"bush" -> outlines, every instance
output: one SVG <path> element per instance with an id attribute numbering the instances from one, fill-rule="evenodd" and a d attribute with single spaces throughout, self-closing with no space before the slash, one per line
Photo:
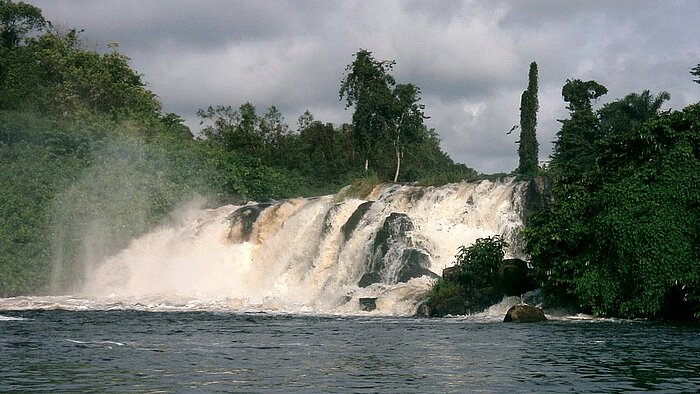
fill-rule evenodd
<path id="1" fill-rule="evenodd" d="M 491 237 L 477 239 L 474 244 L 468 247 L 461 246 L 456 257 L 456 264 L 461 267 L 461 282 L 466 287 L 476 288 L 488 286 L 497 282 L 497 276 L 499 267 L 505 254 L 505 249 L 510 245 L 499 235 Z"/>

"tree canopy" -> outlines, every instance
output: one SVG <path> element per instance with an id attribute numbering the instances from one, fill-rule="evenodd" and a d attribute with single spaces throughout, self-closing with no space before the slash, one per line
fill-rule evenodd
<path id="1" fill-rule="evenodd" d="M 598 315 L 633 317 L 677 317 L 700 316 L 700 231 L 700 194 L 696 185 L 700 183 L 700 107 L 696 104 L 676 112 L 660 112 L 661 104 L 670 97 L 665 91 L 655 96 L 648 91 L 631 94 L 620 100 L 605 105 L 594 115 L 589 101 L 605 91 L 600 84 L 568 81 L 564 93 L 570 104 L 571 118 L 564 121 L 552 165 L 555 175 L 554 200 L 548 208 L 534 215 L 526 232 L 527 248 L 545 292 L 554 300 L 579 306 Z"/>

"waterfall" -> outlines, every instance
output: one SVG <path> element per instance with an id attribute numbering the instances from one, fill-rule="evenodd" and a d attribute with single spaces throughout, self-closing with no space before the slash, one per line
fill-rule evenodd
<path id="1" fill-rule="evenodd" d="M 300 198 L 270 203 L 232 206 L 193 211 L 177 225 L 165 226 L 132 241 L 128 248 L 87 272 L 83 296 L 128 304 L 199 305 L 245 311 L 257 310 L 301 313 L 352 314 L 361 312 L 360 298 L 373 298 L 377 309 L 369 313 L 385 315 L 412 315 L 438 275 L 452 263 L 459 246 L 471 244 L 478 238 L 501 234 L 512 245 L 507 252 L 510 258 L 518 255 L 518 231 L 522 226 L 522 202 L 526 184 L 506 179 L 501 181 L 464 182 L 437 187 L 391 184 L 379 185 L 363 200 L 332 195 L 313 198 Z"/>

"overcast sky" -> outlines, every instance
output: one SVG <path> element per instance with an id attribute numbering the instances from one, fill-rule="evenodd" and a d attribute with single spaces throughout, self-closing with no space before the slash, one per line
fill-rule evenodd
<path id="1" fill-rule="evenodd" d="M 700 99 L 700 85 L 693 83 L 689 70 L 700 62 L 700 0 L 623 1 L 556 0 L 488 1 L 344 1 L 104 0 L 24 0 L 41 8 L 46 18 L 61 27 L 82 29 L 89 45 L 104 52 L 108 43 L 115 42 L 163 103 L 165 111 L 180 114 L 195 131 L 199 129 L 196 112 L 199 108 L 222 104 L 237 106 L 250 100 L 262 115 L 271 104 L 278 107 L 294 130 L 299 116 L 308 109 L 317 120 L 336 123 L 349 122 L 352 114 L 338 98 L 339 83 L 355 52 L 361 48 L 370 50 L 378 60 L 395 59 L 394 75 L 399 83 L 414 83 L 421 88 L 428 126 L 435 128 L 442 140 L 442 148 L 455 160 L 483 172 L 511 172 L 517 165 L 517 133 L 506 134 L 519 120 L 519 99 L 526 86 L 529 62 L 537 61 L 539 70 L 539 93 L 538 134 L 541 161 L 550 155 L 558 121 L 568 115 L 560 91 L 566 79 L 596 80 L 610 91 L 600 102 L 608 102 L 645 89 L 671 92 L 671 99 L 664 108 L 680 109 Z"/>

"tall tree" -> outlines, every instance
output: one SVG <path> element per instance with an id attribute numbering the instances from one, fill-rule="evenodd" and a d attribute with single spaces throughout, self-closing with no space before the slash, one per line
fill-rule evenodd
<path id="1" fill-rule="evenodd" d="M 691 69 L 690 73 L 696 77 L 698 77 L 698 79 L 694 79 L 693 81 L 699 84 L 700 84 L 700 63 L 698 63 L 698 65 Z"/>
<path id="2" fill-rule="evenodd" d="M 346 108 L 355 107 L 352 120 L 353 128 L 353 137 L 357 153 L 364 162 L 365 172 L 369 167 L 369 161 L 376 152 L 377 148 L 385 137 L 386 127 L 390 117 L 391 108 L 394 100 L 392 89 L 395 84 L 395 79 L 388 73 L 393 69 L 394 61 L 377 61 L 368 50 L 360 49 L 355 55 L 355 61 L 346 67 L 346 74 L 341 83 L 339 93 L 340 99 L 346 98 Z"/>
<path id="3" fill-rule="evenodd" d="M 395 87 L 394 91 L 395 101 L 393 114 L 390 120 L 393 125 L 391 135 L 395 149 L 396 161 L 396 167 L 393 181 L 398 182 L 401 166 L 401 162 L 403 155 L 403 145 L 407 142 L 413 142 L 420 139 L 424 130 L 423 121 L 426 118 L 423 112 L 424 105 L 419 104 L 420 98 L 420 89 L 416 86 L 412 84 L 400 84 Z"/>
<path id="4" fill-rule="evenodd" d="M 538 168 L 538 144 L 536 136 L 537 116 L 537 112 L 539 108 L 538 95 L 538 73 L 536 61 L 530 64 L 528 79 L 528 87 L 522 94 L 521 98 L 520 115 L 520 130 L 521 130 L 518 150 L 519 156 L 519 165 L 516 172 L 523 175 L 533 174 L 537 172 Z"/>
<path id="5" fill-rule="evenodd" d="M 562 90 L 563 99 L 568 103 L 567 108 L 570 112 L 570 118 L 562 121 L 562 127 L 558 133 L 551 165 L 554 175 L 565 183 L 572 183 L 576 179 L 580 179 L 594 164 L 596 151 L 594 141 L 598 138 L 599 122 L 592 109 L 592 101 L 607 93 L 607 88 L 594 81 L 582 81 L 578 79 L 567 80 Z"/>
<path id="6" fill-rule="evenodd" d="M 340 98 L 346 97 L 346 107 L 354 106 L 353 122 L 355 149 L 364 160 L 366 170 L 368 169 L 370 160 L 374 160 L 376 170 L 382 168 L 381 175 L 389 179 L 390 165 L 381 168 L 380 164 L 388 164 L 385 158 L 388 146 L 393 146 L 395 161 L 393 180 L 398 181 L 400 173 L 405 144 L 419 141 L 426 133 L 422 122 L 426 117 L 423 112 L 424 105 L 420 104 L 420 89 L 412 84 L 397 84 L 390 73 L 395 61 L 376 61 L 370 51 L 360 50 L 355 54 L 356 60 L 347 67 L 347 73 L 341 84 Z"/>

